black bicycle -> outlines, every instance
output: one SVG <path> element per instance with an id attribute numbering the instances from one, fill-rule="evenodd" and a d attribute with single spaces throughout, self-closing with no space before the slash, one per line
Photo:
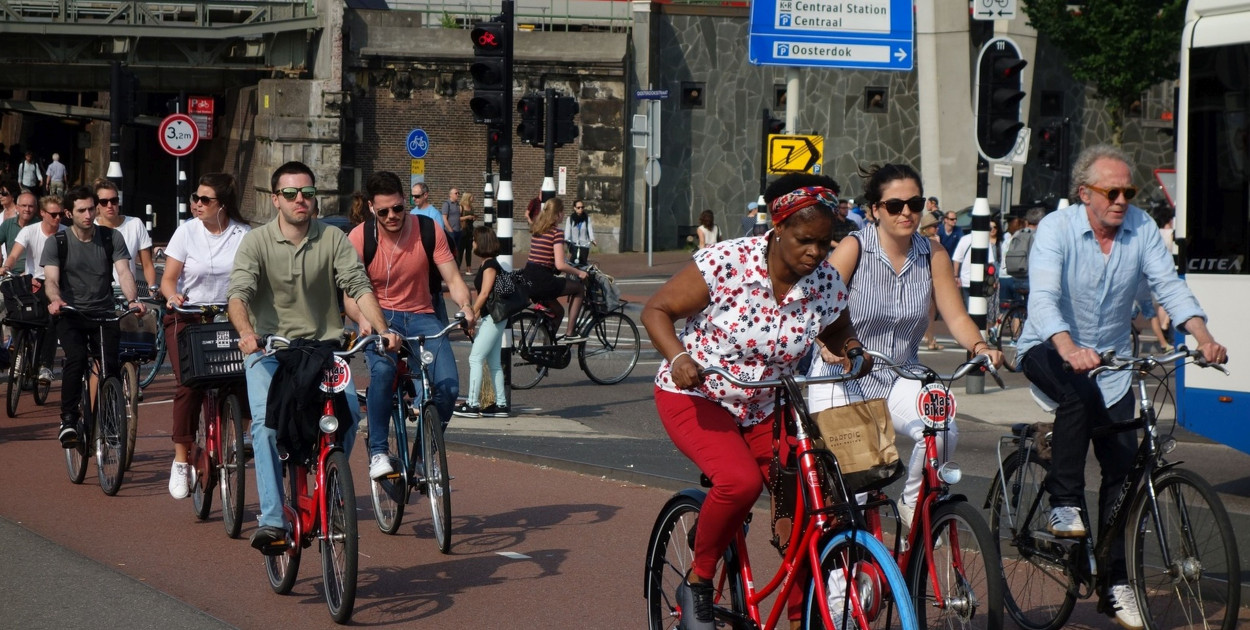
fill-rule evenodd
<path id="1" fill-rule="evenodd" d="M 1226 372 L 1222 366 L 1204 363 L 1200 352 L 1180 348 L 1167 356 L 1118 359 L 1111 352 L 1104 356 L 1104 365 L 1090 372 L 1091 377 L 1106 371 L 1132 371 L 1140 408 L 1139 420 L 1106 429 L 1101 433 L 1143 429 L 1143 440 L 1108 521 L 1108 531 L 1124 531 L 1130 579 L 1146 628 L 1234 628 L 1239 613 L 1241 576 L 1238 553 L 1229 517 L 1218 495 L 1202 477 L 1163 458 L 1177 446 L 1172 436 L 1159 434 L 1154 406 L 1147 389 L 1146 379 L 1154 373 L 1164 381 L 1185 361 Z M 985 506 L 990 509 L 990 528 L 997 533 L 1005 583 L 1004 600 L 1008 612 L 1021 627 L 1031 630 L 1053 630 L 1065 625 L 1077 599 L 1107 593 L 1110 578 L 1105 570 L 1110 556 L 1112 537 L 1104 535 L 1095 543 L 1090 533 L 1080 538 L 1059 538 L 1048 532 L 1044 479 L 1050 467 L 1048 428 L 1019 423 L 999 441 L 1000 470 L 992 484 Z M 1092 532 L 1083 500 L 1081 510 L 1087 532 Z M 1109 603 L 1100 595 L 1099 612 L 1110 612 Z"/>
<path id="2" fill-rule="evenodd" d="M 13 332 L 10 343 L 10 362 L 6 395 L 6 413 L 9 418 L 16 418 L 22 391 L 31 390 L 37 405 L 44 405 L 50 392 L 51 380 L 39 381 L 38 376 L 41 367 L 51 368 L 51 366 L 38 366 L 38 358 L 42 352 L 45 334 L 50 324 L 45 308 L 30 289 L 31 276 L 7 273 L 0 281 L 7 313 L 3 324 L 12 328 Z"/>

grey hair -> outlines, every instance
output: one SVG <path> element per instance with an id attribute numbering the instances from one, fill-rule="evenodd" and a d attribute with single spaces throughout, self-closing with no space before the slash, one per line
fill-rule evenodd
<path id="1" fill-rule="evenodd" d="M 1027 225 L 1037 225 L 1047 215 L 1047 211 L 1044 207 L 1038 206 L 1032 208 L 1025 213 L 1025 221 Z"/>
<path id="2" fill-rule="evenodd" d="M 1104 158 L 1117 160 L 1122 162 L 1129 167 L 1131 173 L 1134 167 L 1127 154 L 1122 150 L 1111 145 L 1099 144 L 1088 147 L 1081 152 L 1077 158 L 1072 169 L 1070 196 L 1074 203 L 1079 199 L 1079 190 L 1081 186 L 1091 185 L 1096 175 L 1092 168 L 1095 162 Z"/>

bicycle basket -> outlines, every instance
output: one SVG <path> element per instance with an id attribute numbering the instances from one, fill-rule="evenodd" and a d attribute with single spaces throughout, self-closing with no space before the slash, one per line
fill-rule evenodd
<path id="1" fill-rule="evenodd" d="M 590 272 L 587 289 L 587 300 L 594 312 L 599 313 L 611 312 L 621 307 L 624 303 L 620 296 L 620 290 L 616 285 L 613 277 L 592 268 Z"/>
<path id="2" fill-rule="evenodd" d="M 212 387 L 235 382 L 244 377 L 244 357 L 238 346 L 239 336 L 231 323 L 210 323 L 187 326 L 178 333 L 179 379 L 181 384 L 190 387 Z"/>
<path id="3" fill-rule="evenodd" d="M 31 275 L 23 275 L 0 283 L 0 293 L 3 297 L 4 306 L 7 311 L 7 318 L 20 323 L 43 325 L 48 325 L 48 316 L 46 307 L 31 289 Z"/>

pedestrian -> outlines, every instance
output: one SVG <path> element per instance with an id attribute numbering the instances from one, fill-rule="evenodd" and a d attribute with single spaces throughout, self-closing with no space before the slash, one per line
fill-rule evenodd
<path id="1" fill-rule="evenodd" d="M 449 233 L 451 232 L 450 226 L 441 212 L 429 203 L 429 186 L 423 182 L 418 182 L 412 185 L 411 190 L 413 208 L 410 213 L 416 215 L 422 215 L 427 216 L 434 220 L 437 226 Z"/>
<path id="2" fill-rule="evenodd" d="M 709 209 L 705 209 L 700 215 L 700 224 L 697 229 L 699 240 L 699 249 L 708 248 L 720 241 L 719 229 L 714 222 L 714 213 Z"/>
<path id="3" fill-rule="evenodd" d="M 542 302 L 555 313 L 555 321 L 563 320 L 564 308 L 559 304 L 558 297 L 571 296 L 568 314 L 566 335 L 556 340 L 560 344 L 573 344 L 585 341 L 586 337 L 575 332 L 576 320 L 585 295 L 584 283 L 588 278 L 588 273 L 568 264 L 564 231 L 560 226 L 563 215 L 563 202 L 556 197 L 543 202 L 543 208 L 533 224 L 529 256 L 525 267 L 522 272 L 530 287 L 530 299 L 534 302 Z M 563 273 L 574 277 L 565 277 Z"/>
<path id="4" fill-rule="evenodd" d="M 457 244 L 458 252 L 462 255 L 465 271 L 471 271 L 472 252 L 474 247 L 473 229 L 476 218 L 476 211 L 473 206 L 474 194 L 467 192 L 462 192 L 459 199 L 461 235 L 460 240 Z"/>
<path id="5" fill-rule="evenodd" d="M 45 187 L 49 194 L 58 196 L 64 194 L 66 183 L 66 178 L 67 172 L 65 166 L 60 162 L 58 153 L 52 153 L 52 162 L 46 167 L 44 180 Z"/>
<path id="6" fill-rule="evenodd" d="M 931 241 L 931 248 L 941 247 L 940 243 L 937 238 L 937 228 L 941 221 L 941 215 L 936 212 L 926 210 L 921 219 L 919 230 L 920 234 Z M 929 308 L 929 320 L 923 340 L 927 351 L 938 351 L 943 350 L 944 346 L 936 341 L 936 323 L 939 319 L 936 309 L 936 303 L 931 301 Z"/>
<path id="7" fill-rule="evenodd" d="M 741 236 L 756 236 L 763 233 L 760 222 L 761 218 L 759 214 L 759 205 L 756 201 L 752 201 L 747 204 L 747 210 L 742 220 L 742 232 Z"/>
<path id="8" fill-rule="evenodd" d="M 440 213 L 443 218 L 443 222 L 448 235 L 448 242 L 453 254 L 453 258 L 458 261 L 462 230 L 460 192 L 458 188 L 452 186 L 448 193 L 448 198 L 441 204 Z"/>
<path id="9" fill-rule="evenodd" d="M 105 178 L 99 178 L 94 182 L 95 194 L 99 205 L 95 221 L 97 225 L 105 226 L 120 232 L 125 241 L 130 255 L 128 263 L 137 282 L 141 276 L 137 273 L 141 266 L 143 282 L 141 294 L 147 295 L 149 287 L 155 287 L 158 281 L 152 254 L 153 242 L 143 221 L 135 217 L 124 215 L 121 211 L 121 199 L 117 184 Z M 115 275 L 115 287 L 120 286 L 119 281 Z"/>
<path id="10" fill-rule="evenodd" d="M 947 250 L 948 256 L 953 256 L 956 247 L 959 241 L 964 235 L 963 230 L 957 226 L 957 217 L 956 213 L 947 211 L 943 214 L 944 220 L 942 224 L 938 229 L 938 238 L 943 248 Z M 936 198 L 931 198 L 930 201 L 936 208 Z"/>
<path id="11" fill-rule="evenodd" d="M 192 305 L 225 305 L 230 274 L 239 245 L 251 228 L 240 213 L 236 180 L 232 175 L 224 173 L 208 173 L 199 178 L 196 191 L 190 197 L 192 218 L 177 228 L 165 249 L 165 263 L 160 293 L 166 297 L 168 309 L 162 322 L 167 340 L 177 341 L 181 330 L 189 326 L 212 321 L 197 314 L 180 313 L 174 308 Z M 204 390 L 182 385 L 180 364 L 183 358 L 176 350 L 169 356 L 177 384 L 173 398 L 171 439 L 175 449 L 168 488 L 170 495 L 179 500 L 188 497 L 190 490 L 189 450 L 196 437 Z"/>
<path id="12" fill-rule="evenodd" d="M 542 193 L 540 190 L 540 193 L 528 202 L 525 214 L 527 226 L 531 228 L 531 234 L 533 223 L 535 222 L 543 207 Z"/>
<path id="13" fill-rule="evenodd" d="M 588 263 L 588 257 L 592 245 L 597 245 L 592 222 L 583 199 L 576 199 L 573 205 L 573 212 L 566 218 L 564 226 L 565 238 L 568 245 L 571 265 L 578 267 L 585 267 Z"/>
<path id="14" fill-rule="evenodd" d="M 17 173 L 18 181 L 23 190 L 31 192 L 37 195 L 41 195 L 41 186 L 43 179 L 43 174 L 40 168 L 36 162 L 32 151 L 25 151 L 25 160 L 18 165 Z"/>
<path id="15" fill-rule="evenodd" d="M 473 239 L 475 252 L 482 261 L 474 281 L 474 288 L 477 293 L 472 309 L 479 316 L 476 334 L 473 339 L 469 362 L 469 382 L 466 400 L 455 407 L 454 415 L 462 417 L 510 417 L 510 410 L 500 357 L 502 336 L 507 327 L 507 321 L 497 321 L 484 310 L 497 279 L 503 271 L 496 258 L 500 250 L 499 240 L 489 226 L 479 226 L 474 229 Z M 490 382 L 493 386 L 495 402 L 490 405 L 482 406 L 484 368 L 488 366 L 490 370 Z"/>
<path id="16" fill-rule="evenodd" d="M 354 227 L 365 221 L 369 212 L 367 202 L 362 192 L 357 191 L 352 193 L 352 199 L 348 217 L 350 226 Z"/>
<path id="17" fill-rule="evenodd" d="M 959 283 L 965 306 L 967 310 L 970 298 L 971 272 L 972 266 L 971 257 L 972 233 L 960 236 L 950 260 L 955 264 L 955 273 L 959 279 Z M 994 285 L 994 277 L 990 272 L 998 263 L 997 251 L 996 222 L 991 219 L 989 228 L 991 236 L 988 251 L 988 259 L 984 282 Z M 985 295 L 993 295 L 989 293 Z"/>

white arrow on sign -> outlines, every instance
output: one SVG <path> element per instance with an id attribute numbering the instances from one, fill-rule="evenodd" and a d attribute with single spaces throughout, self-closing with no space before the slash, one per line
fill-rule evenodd
<path id="1" fill-rule="evenodd" d="M 907 54 L 904 50 L 900 48 L 894 53 L 894 57 L 901 63 L 907 58 Z"/>

